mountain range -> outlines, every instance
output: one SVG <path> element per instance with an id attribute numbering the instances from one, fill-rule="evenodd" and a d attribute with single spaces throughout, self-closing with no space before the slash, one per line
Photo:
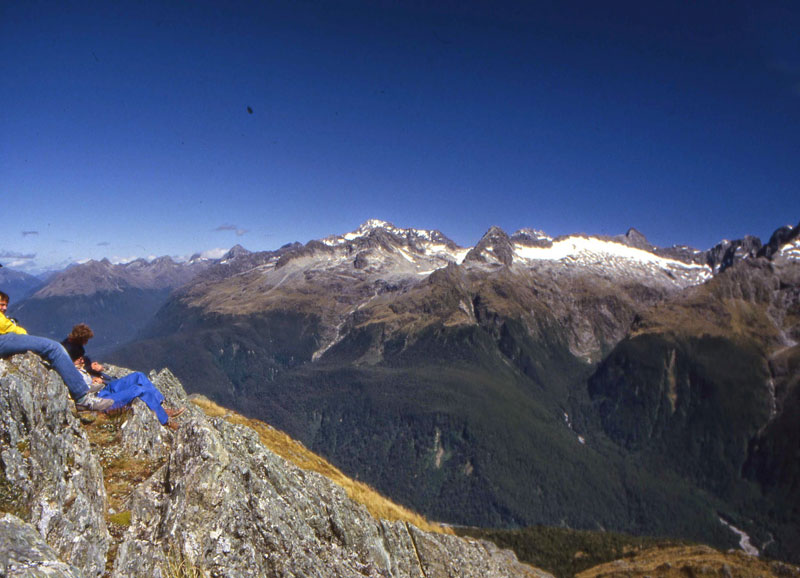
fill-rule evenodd
<path id="1" fill-rule="evenodd" d="M 92 327 L 96 335 L 92 343 L 95 352 L 102 353 L 132 339 L 156 313 L 166 301 L 171 291 L 187 283 L 198 273 L 210 265 L 209 261 L 196 256 L 185 262 L 177 262 L 167 256 L 150 261 L 139 259 L 123 264 L 113 264 L 107 259 L 76 264 L 50 276 L 48 281 L 31 287 L 29 291 L 20 291 L 13 285 L 5 291 L 13 297 L 9 310 L 24 322 L 24 326 L 32 333 L 49 337 L 60 341 L 66 337 L 75 323 L 84 322 Z"/>
<path id="2" fill-rule="evenodd" d="M 765 245 L 755 237 L 723 242 L 705 252 L 687 247 L 657 248 L 635 229 L 616 237 L 577 235 L 554 238 L 530 228 L 510 235 L 493 226 L 474 247 L 460 247 L 438 231 L 399 228 L 375 219 L 346 234 L 256 253 L 235 246 L 223 259 L 186 268 L 186 277 L 156 288 L 117 281 L 115 266 L 103 262 L 77 266 L 64 273 L 76 279 L 45 286 L 14 310 L 25 326 L 60 336 L 73 322 L 88 321 L 100 335 L 124 321 L 127 333 L 110 345 L 128 341 L 107 356 L 111 361 L 137 368 L 168 367 L 195 391 L 287 432 L 349 473 L 434 519 L 461 525 L 512 527 L 545 524 L 687 538 L 723 547 L 736 546 L 741 530 L 766 554 L 797 561 L 800 539 L 795 521 L 800 513 L 797 461 L 800 365 L 800 227 L 781 227 Z M 161 291 L 143 307 L 146 291 Z"/>

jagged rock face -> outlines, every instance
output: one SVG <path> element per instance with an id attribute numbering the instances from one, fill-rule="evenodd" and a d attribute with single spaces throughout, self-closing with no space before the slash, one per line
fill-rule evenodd
<path id="1" fill-rule="evenodd" d="M 342 488 L 320 475 L 299 469 L 267 449 L 252 429 L 209 417 L 190 403 L 176 436 L 161 426 L 146 406 L 136 401 L 123 426 L 118 450 L 129 456 L 161 457 L 166 464 L 134 489 L 128 500 L 131 516 L 130 526 L 118 545 L 111 577 L 174 576 L 177 564 L 188 565 L 211 576 L 467 577 L 548 577 L 546 573 L 518 562 L 514 555 L 485 542 L 423 532 L 408 524 L 373 519 L 363 506 L 349 499 Z M 105 570 L 110 541 L 105 521 L 106 502 L 102 471 L 68 401 L 65 386 L 53 372 L 48 372 L 37 357 L 30 354 L 0 361 L 0 508 L 16 512 L 0 517 L 0 568 L 3 576 L 99 577 Z M 150 376 L 172 406 L 187 403 L 183 387 L 167 369 Z M 122 368 L 111 367 L 111 373 L 124 374 Z"/>
<path id="2" fill-rule="evenodd" d="M 472 250 L 467 255 L 465 260 L 492 263 L 500 263 L 504 265 L 511 265 L 514 258 L 514 251 L 510 239 L 506 233 L 498 227 L 492 227 Z"/>
<path id="3" fill-rule="evenodd" d="M 81 578 L 85 575 L 77 568 L 64 563 L 59 560 L 56 551 L 47 544 L 32 525 L 11 514 L 0 515 L 0 576 L 7 578 L 42 576 L 57 578 Z"/>
<path id="4" fill-rule="evenodd" d="M 797 241 L 800 236 L 800 222 L 794 227 L 788 225 L 780 228 L 775 231 L 766 245 L 759 251 L 759 256 L 765 256 L 770 258 L 777 253 L 786 245 Z"/>
<path id="5" fill-rule="evenodd" d="M 722 272 L 736 263 L 744 259 L 753 258 L 760 254 L 762 247 L 760 239 L 749 235 L 741 239 L 730 241 L 726 240 L 720 243 L 706 253 L 707 264 L 716 272 Z"/>
<path id="6" fill-rule="evenodd" d="M 83 569 L 84 576 L 99 576 L 104 570 L 109 538 L 105 520 L 106 493 L 103 485 L 101 468 L 78 421 L 73 415 L 64 384 L 55 373 L 46 371 L 38 357 L 29 354 L 0 361 L 0 473 L 8 494 L 7 501 L 17 515 L 32 525 L 65 562 Z"/>
<path id="7" fill-rule="evenodd" d="M 221 419 L 208 419 L 196 413 L 178 433 L 175 446 L 162 470 L 131 498 L 132 524 L 119 550 L 112 576 L 158 575 L 158 569 L 168 562 L 162 544 L 170 538 L 183 558 L 217 576 L 259 575 L 270 576 L 358 576 L 429 577 L 541 576 L 545 575 L 516 561 L 513 556 L 488 544 L 421 532 L 411 525 L 374 520 L 363 507 L 351 501 L 342 489 L 319 474 L 302 471 L 264 448 L 253 431 L 245 427 L 232 425 Z"/>

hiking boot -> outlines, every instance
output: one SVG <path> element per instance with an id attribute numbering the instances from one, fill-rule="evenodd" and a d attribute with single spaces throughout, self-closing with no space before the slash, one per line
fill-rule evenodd
<path id="1" fill-rule="evenodd" d="M 104 398 L 100 398 L 91 393 L 88 393 L 76 401 L 76 408 L 79 410 L 85 410 L 98 412 L 107 410 L 112 406 L 114 402 L 112 399 Z"/>
<path id="2" fill-rule="evenodd" d="M 169 408 L 165 407 L 164 409 L 166 414 L 171 418 L 177 417 L 181 415 L 186 411 L 186 407 L 182 407 L 178 409 Z"/>

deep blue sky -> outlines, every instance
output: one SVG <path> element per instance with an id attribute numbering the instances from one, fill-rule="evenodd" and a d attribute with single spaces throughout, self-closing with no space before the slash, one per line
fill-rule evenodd
<path id="1" fill-rule="evenodd" d="M 85 258 L 182 255 L 240 244 L 254 251 L 346 232 L 373 216 L 404 227 L 437 228 L 463 246 L 475 244 L 492 224 L 510 232 L 528 226 L 554 234 L 619 234 L 634 225 L 657 245 L 688 244 L 705 250 L 722 239 L 754 234 L 766 239 L 776 227 L 800 221 L 800 5 L 796 2 L 625 2 L 396 2 L 375 0 L 352 2 L 0 2 L 0 196 L 3 208 L 0 263 L 29 271 Z"/>

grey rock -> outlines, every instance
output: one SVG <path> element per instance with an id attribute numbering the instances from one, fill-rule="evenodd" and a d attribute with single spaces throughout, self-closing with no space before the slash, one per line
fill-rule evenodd
<path id="1" fill-rule="evenodd" d="M 36 578 L 41 577 L 64 578 L 83 578 L 84 574 L 77 568 L 64 563 L 59 560 L 57 554 L 41 537 L 33 526 L 10 514 L 2 514 L 0 518 L 0 576 L 11 578 Z"/>
<path id="2" fill-rule="evenodd" d="M 614 238 L 622 243 L 632 247 L 648 251 L 654 251 L 655 247 L 651 244 L 643 234 L 634 228 L 629 228 L 625 235 L 620 235 Z"/>
<path id="3" fill-rule="evenodd" d="M 466 261 L 487 262 L 497 262 L 508 266 L 512 264 L 513 260 L 513 249 L 510 238 L 502 229 L 496 226 L 492 226 L 484 235 L 477 245 L 468 253 L 465 259 Z"/>
<path id="4" fill-rule="evenodd" d="M 0 471 L 8 487 L 15 491 L 14 510 L 27 522 L 35 526 L 41 535 L 63 561 L 82 568 L 87 576 L 100 575 L 104 570 L 109 538 L 105 520 L 106 497 L 100 464 L 91 451 L 89 441 L 73 413 L 65 385 L 55 372 L 47 371 L 39 358 L 32 354 L 14 356 L 9 360 L 0 360 Z"/>
<path id="5" fill-rule="evenodd" d="M 176 560 L 214 576 L 319 576 L 426 577 L 547 576 L 517 561 L 514 555 L 486 543 L 444 535 L 425 533 L 405 523 L 375 520 L 362 505 L 351 501 L 342 488 L 320 475 L 297 468 L 264 447 L 253 430 L 192 412 L 179 430 L 166 464 L 130 498 L 131 524 L 119 548 L 112 575 L 116 577 L 140 575 L 166 576 L 168 565 Z"/>
<path id="6" fill-rule="evenodd" d="M 759 238 L 748 235 L 743 238 L 732 241 L 725 240 L 715 246 L 706 253 L 706 257 L 707 263 L 715 273 L 722 272 L 742 260 L 755 258 L 759 253 L 762 248 L 762 244 Z"/>
<path id="7" fill-rule="evenodd" d="M 800 222 L 795 227 L 788 225 L 778 228 L 772 235 L 768 243 L 761 248 L 759 252 L 759 256 L 766 256 L 767 258 L 771 258 L 778 252 L 779 252 L 782 246 L 796 239 L 800 236 Z"/>

